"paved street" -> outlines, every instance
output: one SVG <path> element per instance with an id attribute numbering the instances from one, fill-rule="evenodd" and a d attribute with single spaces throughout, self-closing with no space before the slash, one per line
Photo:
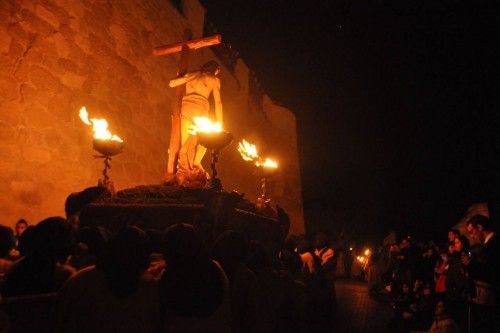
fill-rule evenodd
<path id="1" fill-rule="evenodd" d="M 335 333 L 348 333 L 369 332 L 382 333 L 389 332 L 387 324 L 392 317 L 392 310 L 387 302 L 376 301 L 369 296 L 366 283 L 349 280 L 336 280 L 337 309 L 337 313 Z"/>

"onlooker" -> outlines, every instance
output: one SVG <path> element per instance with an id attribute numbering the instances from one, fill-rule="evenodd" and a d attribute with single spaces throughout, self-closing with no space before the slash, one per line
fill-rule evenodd
<path id="1" fill-rule="evenodd" d="M 305 317 L 306 325 L 312 332 L 319 331 L 328 330 L 331 324 L 331 309 L 332 307 L 330 290 L 328 286 L 326 275 L 322 267 L 320 259 L 314 253 L 309 242 L 305 236 L 301 236 L 297 245 L 297 252 L 301 257 L 303 264 L 302 270 L 303 280 L 305 287 L 307 304 Z"/>
<path id="2" fill-rule="evenodd" d="M 217 262 L 210 260 L 204 245 L 191 226 L 186 224 L 175 224 L 167 229 L 165 233 L 163 254 L 166 262 L 166 268 L 160 282 L 160 292 L 161 312 L 164 330 L 170 332 L 230 332 L 231 328 L 229 293 L 229 282 L 225 273 Z"/>
<path id="3" fill-rule="evenodd" d="M 19 237 L 18 242 L 18 248 L 19 256 L 24 257 L 22 256 L 26 256 L 29 252 L 33 251 L 33 245 L 34 241 L 33 240 L 35 232 L 35 226 L 31 225 L 23 232 L 23 234 Z"/>
<path id="4" fill-rule="evenodd" d="M 456 229 L 450 229 L 448 232 L 448 239 L 449 243 L 453 244 L 456 238 L 460 237 L 461 236 L 460 232 Z"/>
<path id="5" fill-rule="evenodd" d="M 401 283 L 406 283 L 411 284 L 415 276 L 415 272 L 416 264 L 417 260 L 416 251 L 410 241 L 410 237 L 406 237 L 401 240 L 399 248 L 399 252 L 397 256 L 398 262 L 398 271 L 399 279 Z"/>
<path id="6" fill-rule="evenodd" d="M 96 266 L 91 266 L 83 269 L 67 282 L 61 291 L 59 299 L 57 324 L 59 332 L 156 332 L 160 325 L 158 290 L 156 282 L 145 272 L 149 264 L 149 250 L 144 232 L 135 227 L 127 227 L 120 230 L 110 242 Z"/>
<path id="7" fill-rule="evenodd" d="M 467 222 L 467 229 L 473 238 L 477 238 L 482 246 L 479 254 L 473 258 L 466 256 L 462 257 L 463 261 L 468 267 L 470 277 L 482 285 L 487 289 L 491 291 L 495 290 L 494 286 L 498 286 L 499 280 L 499 243 L 498 238 L 489 219 L 479 215 L 476 215 Z M 493 294 L 485 290 L 477 291 L 481 293 L 485 298 L 481 300 L 477 300 L 479 304 L 487 304 L 493 301 L 498 295 Z M 478 287 L 477 282 L 475 287 Z M 477 294 L 475 296 L 481 296 Z"/>
<path id="8" fill-rule="evenodd" d="M 220 263 L 226 274 L 230 283 L 231 307 L 231 326 L 233 332 L 251 332 L 255 330 L 258 317 L 257 314 L 257 278 L 254 273 L 250 270 L 246 264 L 246 260 L 248 256 L 248 247 L 246 241 L 241 233 L 234 231 L 224 231 L 216 240 L 212 252 L 213 258 Z"/>
<path id="9" fill-rule="evenodd" d="M 435 290 L 436 294 L 443 298 L 447 290 L 447 283 L 449 266 L 447 250 L 442 249 L 440 253 L 440 259 L 436 262 L 436 266 L 434 270 L 435 274 L 435 278 L 436 284 Z"/>
<path id="10" fill-rule="evenodd" d="M 450 316 L 458 323 L 460 327 L 465 327 L 466 310 L 467 310 L 466 306 L 468 298 L 468 288 L 465 270 L 461 262 L 461 257 L 465 255 L 469 252 L 469 244 L 466 238 L 459 234 L 454 240 L 449 253 L 447 254 L 449 266 L 447 272 L 446 291 L 446 299 L 448 303 L 449 311 Z"/>
<path id="11" fill-rule="evenodd" d="M 301 257 L 303 264 L 303 269 L 302 267 L 303 273 L 307 275 L 314 274 L 321 269 L 321 263 L 318 257 L 314 255 L 314 251 L 312 249 L 308 240 L 303 236 L 298 239 L 296 251 Z"/>
<path id="12" fill-rule="evenodd" d="M 441 300 L 437 302 L 435 313 L 435 319 L 428 333 L 458 333 L 459 331 L 458 327 L 454 320 L 448 315 L 448 310 L 445 301 Z"/>
<path id="13" fill-rule="evenodd" d="M 422 288 L 422 292 L 416 295 L 417 299 L 416 304 L 415 325 L 415 329 L 419 331 L 427 331 L 430 327 L 433 321 L 436 303 L 435 297 L 430 283 L 425 283 Z"/>
<path id="14" fill-rule="evenodd" d="M 401 288 L 397 294 L 393 305 L 395 317 L 392 323 L 392 327 L 395 331 L 400 332 L 407 332 L 411 330 L 413 323 L 415 312 L 414 314 L 415 309 L 411 307 L 413 307 L 416 302 L 414 295 L 408 283 L 403 282 Z"/>
<path id="15" fill-rule="evenodd" d="M 17 259 L 20 255 L 18 248 L 19 244 L 19 239 L 28 227 L 28 222 L 24 219 L 21 218 L 16 222 L 14 238 L 15 243 L 9 254 L 12 259 Z"/>
<path id="16" fill-rule="evenodd" d="M 4 275 L 12 265 L 12 261 L 8 258 L 11 250 L 14 246 L 14 236 L 11 228 L 1 225 L 0 226 L 0 281 Z"/>
<path id="17" fill-rule="evenodd" d="M 72 244 L 72 232 L 71 228 L 62 217 L 50 217 L 40 222 L 33 230 L 30 248 L 26 255 L 14 263 L 11 268 L 5 276 L 5 281 L 1 288 L 1 292 L 3 296 L 10 296 L 43 293 L 54 292 L 60 289 L 63 283 L 76 272 L 75 270 L 65 264 L 70 252 Z"/>
<path id="18" fill-rule="evenodd" d="M 328 246 L 328 236 L 324 233 L 318 232 L 314 240 L 314 253 L 320 261 L 321 265 L 326 272 L 333 276 L 335 275 L 335 271 L 336 263 L 334 250 Z"/>
<path id="19" fill-rule="evenodd" d="M 420 260 L 419 267 L 417 271 L 416 277 L 420 279 L 424 283 L 430 283 L 434 281 L 434 276 L 433 271 L 437 261 L 437 257 L 433 248 L 429 246 L 423 250 Z"/>
<path id="20" fill-rule="evenodd" d="M 249 268 L 254 272 L 257 277 L 257 283 L 255 287 L 258 302 L 257 313 L 257 325 L 254 331 L 259 332 L 303 332 L 305 312 L 305 286 L 301 279 L 302 262 L 298 253 L 285 248 L 281 253 L 279 259 L 283 266 L 290 269 L 286 271 L 281 267 L 273 267 L 269 253 L 263 245 L 256 241 L 250 243 L 250 253 L 248 263 Z"/>
<path id="21" fill-rule="evenodd" d="M 499 242 L 490 219 L 482 215 L 476 215 L 467 220 L 467 230 L 472 237 L 478 240 L 481 245 L 477 254 L 473 256 L 462 255 L 462 263 L 467 266 L 469 277 L 474 281 L 473 300 L 473 321 L 474 327 L 477 331 L 481 331 L 492 325 L 500 323 L 500 293 L 498 290 L 500 283 L 499 269 L 500 269 Z"/>
<path id="22" fill-rule="evenodd" d="M 15 233 L 16 247 L 18 246 L 18 242 L 19 238 L 24 232 L 28 227 L 29 225 L 27 221 L 25 219 L 21 218 L 16 222 L 15 229 Z"/>
<path id="23" fill-rule="evenodd" d="M 94 265 L 98 262 L 102 255 L 106 245 L 110 237 L 110 232 L 103 227 L 92 227 L 84 227 L 79 229 L 76 233 L 76 246 L 68 263 L 77 270 Z"/>
<path id="24" fill-rule="evenodd" d="M 333 305 L 335 298 L 335 279 L 336 273 L 337 261 L 334 250 L 329 246 L 329 242 L 328 235 L 322 232 L 318 232 L 315 237 L 314 242 L 314 254 L 319 260 L 326 277 L 329 290 L 328 296 L 331 297 L 330 301 Z M 342 263 L 342 269 L 344 266 Z"/>

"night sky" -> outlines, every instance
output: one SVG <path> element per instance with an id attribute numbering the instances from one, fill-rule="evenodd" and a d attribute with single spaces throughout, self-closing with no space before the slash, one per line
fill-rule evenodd
<path id="1" fill-rule="evenodd" d="M 343 229 L 362 238 L 382 236 L 391 229 L 427 238 L 439 236 L 460 218 L 469 203 L 489 195 L 497 187 L 500 167 L 497 158 L 499 151 L 498 78 L 494 74 L 499 14 L 493 7 L 494 2 L 468 1 L 355 1 L 286 1 L 282 0 L 228 1 L 204 0 L 209 20 L 213 22 L 223 36 L 223 41 L 231 44 L 255 73 L 264 89 L 275 102 L 291 109 L 297 116 L 305 216 L 309 230 L 324 229 L 337 232 Z"/>

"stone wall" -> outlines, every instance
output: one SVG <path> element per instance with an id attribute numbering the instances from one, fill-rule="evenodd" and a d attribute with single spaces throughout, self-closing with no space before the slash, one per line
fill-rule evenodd
<path id="1" fill-rule="evenodd" d="M 78 118 L 78 109 L 84 104 L 91 116 L 107 118 L 111 131 L 121 136 L 126 143 L 123 153 L 113 158 L 110 175 L 117 189 L 143 184 L 159 183 L 165 171 L 170 127 L 171 105 L 174 91 L 167 86 L 168 80 L 176 75 L 179 55 L 156 57 L 151 55 L 152 47 L 180 40 L 185 27 L 190 27 L 197 35 L 202 33 L 204 10 L 196 0 L 185 0 L 182 14 L 169 0 L 1 0 L 0 5 L 0 224 L 13 225 L 20 216 L 34 223 L 47 215 L 63 214 L 63 203 L 68 194 L 96 184 L 103 166 L 101 161 L 93 157 L 91 131 Z M 219 170 L 225 188 L 245 192 L 248 198 L 255 199 L 259 192 L 259 178 L 251 166 L 243 162 L 236 151 L 237 141 L 243 137 L 253 140 L 279 159 L 282 165 L 281 174 L 270 182 L 271 197 L 291 214 L 293 232 L 303 232 L 303 217 L 294 114 L 265 97 L 261 107 L 256 107 L 249 95 L 249 69 L 240 58 L 233 74 L 226 70 L 221 73 L 222 95 L 226 128 L 235 134 L 235 142 L 222 153 Z M 195 68 L 206 61 L 217 57 L 207 48 L 190 53 L 190 68 Z"/>

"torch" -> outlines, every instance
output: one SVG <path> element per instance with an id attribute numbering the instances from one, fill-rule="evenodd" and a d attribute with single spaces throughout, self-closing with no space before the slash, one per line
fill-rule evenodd
<path id="1" fill-rule="evenodd" d="M 211 154 L 211 178 L 209 188 L 216 191 L 222 191 L 222 184 L 220 180 L 217 176 L 216 164 L 218 161 L 219 155 L 221 150 L 230 144 L 233 138 L 232 134 L 223 130 L 220 123 L 214 123 L 205 117 L 196 117 L 192 119 L 194 124 L 189 131 L 197 136 L 198 143 L 209 150 Z"/>
<path id="2" fill-rule="evenodd" d="M 258 206 L 263 208 L 269 206 L 270 200 L 272 199 L 268 198 L 267 185 L 268 179 L 273 176 L 276 172 L 278 167 L 278 163 L 270 158 L 261 158 L 257 152 L 257 147 L 244 139 L 239 143 L 238 150 L 242 158 L 246 161 L 253 162 L 255 166 L 259 168 L 259 171 L 261 179 L 261 196 L 257 200 Z"/>
<path id="3" fill-rule="evenodd" d="M 267 180 L 271 177 L 276 173 L 278 166 L 277 162 L 267 158 L 262 162 L 256 162 L 257 167 L 259 167 L 261 175 L 261 189 L 260 204 L 263 206 L 268 206 L 271 199 L 267 195 Z"/>
<path id="4" fill-rule="evenodd" d="M 94 155 L 95 158 L 102 158 L 104 163 L 104 168 L 102 172 L 103 178 L 98 180 L 98 186 L 107 188 L 110 192 L 114 194 L 114 186 L 108 175 L 108 171 L 111 167 L 111 157 L 122 152 L 124 143 L 120 137 L 111 133 L 108 129 L 108 122 L 104 119 L 88 118 L 88 113 L 85 107 L 82 107 L 79 114 L 80 118 L 85 124 L 94 126 L 92 127 L 93 134 L 93 149 L 97 151 L 100 155 Z"/>

